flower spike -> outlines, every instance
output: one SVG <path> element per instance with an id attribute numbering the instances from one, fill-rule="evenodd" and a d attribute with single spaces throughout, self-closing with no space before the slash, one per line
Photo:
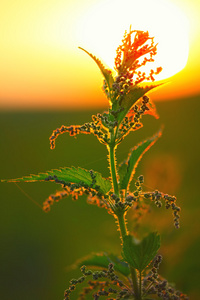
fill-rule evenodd
<path id="1" fill-rule="evenodd" d="M 129 78 L 133 78 L 134 75 L 136 75 L 135 84 L 136 84 L 145 80 L 150 80 L 154 81 L 153 74 L 157 74 L 161 72 L 162 68 L 158 67 L 155 73 L 153 69 L 148 77 L 143 71 L 143 73 L 136 71 L 139 67 L 144 66 L 148 62 L 154 61 L 153 57 L 157 52 L 157 45 L 158 44 L 154 45 L 154 38 L 149 36 L 148 30 L 147 32 L 136 30 L 131 30 L 131 27 L 129 33 L 125 32 L 124 38 L 121 45 L 117 48 L 117 55 L 115 59 L 115 68 L 119 75 L 120 76 L 126 74 Z M 141 62 L 138 60 L 142 57 L 147 54 L 150 56 L 148 58 L 145 56 Z M 131 36 L 135 33 L 133 42 L 132 43 Z"/>

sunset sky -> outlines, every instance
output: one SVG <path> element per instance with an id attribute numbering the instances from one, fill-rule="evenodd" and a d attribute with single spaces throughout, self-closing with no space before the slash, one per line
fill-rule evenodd
<path id="1" fill-rule="evenodd" d="M 42 0 L 7 0 L 0 3 L 0 109 L 50 109 L 102 107 L 108 103 L 101 90 L 102 82 L 102 77 L 95 63 L 82 51 L 77 48 L 81 46 L 101 59 L 103 63 L 113 69 L 116 48 L 121 42 L 125 30 L 132 24 L 132 29 L 148 31 L 158 44 L 158 54 L 155 66 L 163 66 L 163 71 L 156 80 L 163 80 L 169 83 L 152 93 L 152 99 L 157 100 L 180 98 L 200 94 L 199 74 L 200 66 L 199 54 L 200 50 L 200 0 L 143 0 L 139 1 L 133 0 Z"/>

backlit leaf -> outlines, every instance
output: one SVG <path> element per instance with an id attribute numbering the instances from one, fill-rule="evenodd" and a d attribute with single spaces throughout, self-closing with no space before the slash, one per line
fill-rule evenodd
<path id="1" fill-rule="evenodd" d="M 124 238 L 123 250 L 123 254 L 126 261 L 134 268 L 141 272 L 144 270 L 153 259 L 157 253 L 160 247 L 160 237 L 157 233 L 153 232 L 155 233 L 151 233 L 147 236 L 141 241 L 136 240 L 134 237 L 129 235 Z"/>
<path id="2" fill-rule="evenodd" d="M 35 175 L 26 176 L 21 178 L 6 180 L 2 180 L 2 182 L 26 182 L 47 181 L 54 181 L 62 184 L 62 182 L 73 183 L 79 184 L 83 183 L 89 186 L 92 184 L 93 180 L 90 171 L 87 170 L 79 167 L 77 168 L 73 167 L 69 168 L 70 167 L 66 167 L 64 168 L 56 169 Z M 107 179 L 103 178 L 101 174 L 97 172 L 92 171 L 96 181 L 95 186 L 99 186 L 102 193 L 105 194 L 111 189 L 111 182 Z M 52 178 L 48 179 L 50 175 Z"/>
<path id="3" fill-rule="evenodd" d="M 82 50 L 85 52 L 95 61 L 102 73 L 106 81 L 109 88 L 110 91 L 112 86 L 112 85 L 114 81 L 111 70 L 106 69 L 100 60 L 86 50 L 80 47 L 78 48 Z"/>
<path id="4" fill-rule="evenodd" d="M 121 164 L 119 168 L 120 184 L 121 189 L 127 189 L 135 173 L 138 164 L 144 154 L 158 139 L 161 136 L 162 132 L 160 129 L 155 135 L 148 139 L 131 149 L 127 160 Z"/>
<path id="5" fill-rule="evenodd" d="M 131 87 L 127 93 L 123 98 L 121 102 L 120 106 L 124 108 L 124 110 L 123 111 L 119 113 L 117 120 L 118 120 L 118 123 L 121 123 L 124 118 L 133 105 L 142 97 L 148 92 L 152 89 L 155 88 L 159 86 L 158 84 L 153 84 L 149 85 L 143 86 L 136 85 Z"/>

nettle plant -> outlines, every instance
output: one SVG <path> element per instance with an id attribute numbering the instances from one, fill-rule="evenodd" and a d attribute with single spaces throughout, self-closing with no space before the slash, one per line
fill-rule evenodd
<path id="1" fill-rule="evenodd" d="M 52 150 L 55 146 L 55 141 L 59 135 L 68 132 L 70 136 L 75 136 L 81 133 L 88 134 L 94 134 L 100 142 L 108 148 L 108 158 L 110 173 L 110 179 L 105 178 L 99 173 L 93 170 L 88 170 L 78 167 L 66 167 L 17 179 L 3 180 L 9 182 L 18 182 L 23 181 L 27 182 L 46 181 L 54 182 L 60 185 L 62 189 L 49 197 L 43 204 L 44 211 L 48 212 L 53 203 L 71 195 L 73 200 L 77 200 L 79 196 L 86 194 L 88 203 L 97 205 L 106 209 L 108 213 L 113 215 L 119 227 L 122 249 L 121 257 L 106 253 L 94 254 L 82 260 L 81 277 L 77 279 L 72 279 L 69 287 L 64 294 L 64 300 L 70 299 L 71 294 L 79 283 L 87 282 L 81 292 L 78 299 L 82 300 L 91 297 L 96 300 L 102 297 L 109 299 L 133 299 L 137 300 L 158 299 L 166 299 L 175 300 L 189 298 L 177 290 L 158 274 L 159 266 L 162 260 L 162 256 L 157 254 L 160 247 L 160 235 L 156 232 L 152 232 L 139 240 L 135 236 L 128 233 L 126 215 L 129 210 L 137 217 L 147 205 L 152 204 L 160 208 L 163 204 L 166 209 L 172 209 L 175 227 L 179 229 L 179 216 L 180 208 L 176 203 L 176 197 L 164 193 L 157 190 L 153 191 L 143 191 L 144 179 L 142 175 L 135 179 L 134 176 L 136 168 L 143 155 L 161 136 L 161 130 L 151 137 L 131 149 L 127 159 L 117 166 L 115 154 L 117 147 L 131 131 L 139 130 L 142 126 L 142 117 L 147 114 L 157 117 L 155 108 L 146 93 L 159 85 L 154 83 L 154 76 L 162 70 L 161 66 L 147 75 L 140 70 L 146 63 L 154 61 L 153 57 L 156 55 L 157 47 L 154 43 L 154 39 L 145 31 L 131 30 L 125 33 L 122 43 L 117 49 L 117 55 L 115 59 L 115 72 L 104 67 L 100 60 L 82 48 L 97 64 L 104 78 L 103 90 L 109 101 L 109 109 L 105 113 L 92 116 L 92 121 L 81 125 L 62 126 L 54 131 L 49 139 Z M 134 190 L 130 190 L 130 184 L 133 179 L 135 186 Z"/>

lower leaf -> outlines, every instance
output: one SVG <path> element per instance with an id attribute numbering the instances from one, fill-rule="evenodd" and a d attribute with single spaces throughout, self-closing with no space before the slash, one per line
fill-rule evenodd
<path id="1" fill-rule="evenodd" d="M 151 233 L 147 236 L 141 241 L 136 240 L 133 236 L 129 235 L 124 238 L 123 251 L 123 255 L 125 259 L 130 265 L 131 266 L 141 272 L 144 270 L 153 259 L 157 253 L 160 247 L 160 235 L 159 235 L 155 232 Z"/>

